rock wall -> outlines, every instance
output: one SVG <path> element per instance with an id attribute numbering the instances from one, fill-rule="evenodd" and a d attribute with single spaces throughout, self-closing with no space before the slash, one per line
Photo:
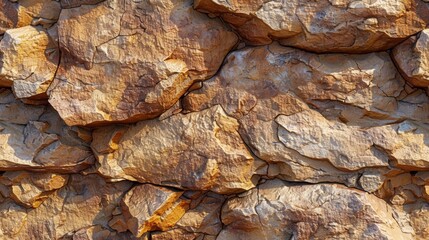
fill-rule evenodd
<path id="1" fill-rule="evenodd" d="M 65 240 L 144 239 L 250 240 L 275 239 L 429 239 L 429 2 L 425 0 L 229 0 L 0 0 L 0 239 L 61 239 Z"/>

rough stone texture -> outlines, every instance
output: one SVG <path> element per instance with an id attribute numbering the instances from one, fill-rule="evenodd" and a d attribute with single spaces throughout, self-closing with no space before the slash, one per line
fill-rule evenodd
<path id="1" fill-rule="evenodd" d="M 108 177 L 118 179 L 125 179 L 196 190 L 210 190 L 221 193 L 228 193 L 246 190 L 253 187 L 252 177 L 256 168 L 253 158 L 242 141 L 238 133 L 238 124 L 236 120 L 227 116 L 219 105 L 204 111 L 185 115 L 179 114 L 162 121 L 154 120 L 140 122 L 121 133 L 115 129 L 110 141 L 106 136 L 106 132 L 111 132 L 111 128 L 100 128 L 94 132 L 94 139 L 104 138 L 106 143 L 103 147 L 93 145 L 99 163 L 98 171 Z"/>
<path id="2" fill-rule="evenodd" d="M 257 0 L 249 2 L 245 1 L 197 0 L 193 3 L 197 10 L 214 14 L 231 24 L 244 39 L 252 44 L 268 44 L 273 40 L 278 40 L 282 44 L 317 52 L 353 52 L 358 53 L 385 50 L 392 47 L 408 37 L 424 29 L 429 21 L 429 7 L 419 0 L 386 0 L 382 1 L 330 0 L 313 1 L 309 0 L 299 0 L 287 1 L 273 0 L 267 1 Z"/>
<path id="3" fill-rule="evenodd" d="M 0 239 L 85 240 L 110 240 L 335 239 L 429 239 L 429 102 L 427 45 L 429 6 L 428 0 L 333 0 L 305 1 L 137 0 L 0 0 Z"/>
<path id="4" fill-rule="evenodd" d="M 107 122 L 132 122 L 156 117 L 169 108 L 184 94 L 194 81 L 206 79 L 216 72 L 226 54 L 237 43 L 237 37 L 217 20 L 209 21 L 207 16 L 192 10 L 192 1 L 164 1 L 160 3 L 153 1 L 129 1 L 109 0 L 97 5 L 85 5 L 78 8 L 64 9 L 61 13 L 58 23 L 60 46 L 64 52 L 54 85 L 50 94 L 50 102 L 68 125 L 92 125 Z"/>
<path id="5" fill-rule="evenodd" d="M 427 168 L 427 157 L 428 146 L 427 125 L 421 125 L 415 121 L 427 122 L 429 111 L 429 99 L 422 90 L 408 88 L 386 53 L 359 55 L 316 55 L 290 48 L 284 48 L 274 44 L 266 47 L 248 48 L 231 54 L 218 75 L 205 82 L 203 88 L 190 93 L 183 101 L 184 109 L 191 111 L 198 111 L 214 105 L 220 104 L 228 114 L 239 120 L 241 137 L 259 158 L 273 164 L 268 173 L 270 175 L 281 175 L 286 179 L 312 182 L 331 181 L 354 185 L 357 175 L 349 171 L 370 167 L 388 167 L 392 165 L 410 170 Z"/>
<path id="6" fill-rule="evenodd" d="M 46 92 L 55 75 L 60 55 L 57 46 L 45 30 L 40 27 L 27 26 L 25 27 L 7 30 L 0 44 L 0 86 L 5 87 L 13 86 L 14 94 L 19 98 L 36 98 L 47 97 Z"/>
<path id="7" fill-rule="evenodd" d="M 135 236 L 139 237 L 147 232 L 157 230 L 166 230 L 175 225 L 177 221 L 181 218 L 188 208 L 189 201 L 180 198 L 183 192 L 170 190 L 165 188 L 155 187 L 149 184 L 143 184 L 135 187 L 128 192 L 121 201 L 122 211 L 128 228 Z"/>
<path id="8" fill-rule="evenodd" d="M 411 37 L 393 49 L 392 55 L 400 70 L 403 74 L 406 80 L 416 86 L 423 87 L 428 87 L 429 85 L 429 29 L 426 29 L 419 33 L 418 37 L 415 36 Z"/>
<path id="9" fill-rule="evenodd" d="M 382 200 L 376 197 L 360 191 L 348 189 L 342 186 L 329 184 L 307 185 L 289 185 L 277 180 L 267 182 L 248 192 L 246 196 L 230 199 L 222 209 L 222 221 L 226 226 L 219 235 L 217 239 L 325 239 L 329 238 L 342 239 L 410 239 L 412 235 L 404 232 L 393 216 L 394 210 Z"/>
<path id="10" fill-rule="evenodd" d="M 84 169 L 94 162 L 94 158 L 88 145 L 85 141 L 77 136 L 77 131 L 65 125 L 56 112 L 49 107 L 39 106 L 30 106 L 23 104 L 14 98 L 10 90 L 1 89 L 0 94 L 0 169 L 3 170 L 20 170 L 22 169 L 38 171 L 50 171 L 75 172 Z"/>

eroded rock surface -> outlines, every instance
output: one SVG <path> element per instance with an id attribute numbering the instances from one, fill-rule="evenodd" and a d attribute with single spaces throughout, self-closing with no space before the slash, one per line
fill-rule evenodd
<path id="1" fill-rule="evenodd" d="M 65 125 L 56 112 L 51 108 L 43 106 L 34 106 L 26 105 L 15 99 L 10 90 L 1 89 L 0 112 L 0 170 L 22 170 L 71 172 L 75 172 L 87 168 L 90 164 L 94 163 L 94 157 L 87 142 L 77 136 L 80 130 L 71 128 Z"/>
<path id="2" fill-rule="evenodd" d="M 0 86 L 5 87 L 13 87 L 14 94 L 19 98 L 47 98 L 46 92 L 54 77 L 59 63 L 59 55 L 58 48 L 54 41 L 42 27 L 25 26 L 25 27 L 12 29 L 7 31 L 0 43 Z"/>
<path id="3" fill-rule="evenodd" d="M 221 107 L 215 106 L 204 111 L 185 115 L 179 114 L 162 121 L 156 120 L 144 121 L 125 129 L 117 130 L 105 144 L 100 146 L 93 145 L 99 163 L 98 171 L 107 177 L 132 180 L 195 190 L 210 190 L 221 193 L 228 193 L 246 190 L 253 187 L 252 177 L 255 173 L 256 163 L 238 134 L 238 122 L 225 114 Z M 100 128 L 94 132 L 94 140 L 103 138 L 107 140 L 105 132 L 110 132 L 112 128 Z"/>
<path id="4" fill-rule="evenodd" d="M 274 44 L 266 47 L 250 48 L 235 52 L 226 59 L 226 63 L 218 75 L 205 82 L 203 88 L 192 92 L 184 98 L 183 105 L 187 111 L 198 111 L 214 105 L 220 104 L 230 116 L 236 117 L 240 124 L 240 134 L 247 144 L 259 158 L 273 164 L 268 175 L 280 175 L 287 179 L 313 182 L 324 181 L 343 182 L 354 186 L 357 175 L 349 171 L 372 167 L 388 168 L 392 166 L 421 169 L 427 168 L 427 124 L 420 125 L 418 121 L 427 123 L 429 99 L 423 91 L 407 87 L 386 53 L 359 55 L 316 55 Z"/>
<path id="5" fill-rule="evenodd" d="M 250 3 L 245 1 L 198 0 L 193 3 L 197 10 L 214 14 L 220 17 L 232 25 L 245 40 L 252 44 L 270 44 L 274 39 L 283 44 L 317 52 L 352 52 L 359 53 L 385 50 L 394 46 L 406 38 L 424 29 L 429 21 L 428 6 L 419 0 L 402 0 L 370 1 L 342 0 L 338 1 L 326 0 L 319 1 L 303 0 L 283 1 L 277 0 L 265 1 L 257 0 Z"/>
<path id="6" fill-rule="evenodd" d="M 62 11 L 58 23 L 60 46 L 64 52 L 54 85 L 50 94 L 50 102 L 68 125 L 84 125 L 111 122 L 130 122 L 157 117 L 176 102 L 196 80 L 203 80 L 213 75 L 218 69 L 228 51 L 237 43 L 237 36 L 216 20 L 210 20 L 207 16 L 192 9 L 192 1 L 165 1 L 161 3 L 150 1 L 129 1 L 109 0 L 97 5 L 87 5 Z"/>
<path id="7" fill-rule="evenodd" d="M 392 55 L 400 70 L 408 81 L 414 85 L 420 87 L 429 87 L 429 54 L 428 50 L 429 44 L 429 29 L 425 29 L 416 36 L 411 37 L 393 49 Z"/>
<path id="8" fill-rule="evenodd" d="M 277 180 L 267 182 L 248 192 L 246 196 L 234 198 L 228 201 L 222 210 L 222 222 L 228 226 L 219 234 L 218 239 L 287 239 L 291 238 L 302 239 L 312 238 L 317 239 L 337 238 L 358 239 L 362 238 L 369 239 L 412 239 L 412 234 L 403 232 L 397 221 L 393 218 L 394 210 L 382 200 L 374 196 L 360 191 L 348 189 L 342 186 L 329 184 L 307 185 L 289 185 Z"/>
<path id="9" fill-rule="evenodd" d="M 312 239 L 429 239 L 429 102 L 427 45 L 429 5 L 428 0 L 335 0 L 305 1 L 136 0 L 0 0 L 0 147 L 0 239 L 87 240 L 121 240 Z"/>

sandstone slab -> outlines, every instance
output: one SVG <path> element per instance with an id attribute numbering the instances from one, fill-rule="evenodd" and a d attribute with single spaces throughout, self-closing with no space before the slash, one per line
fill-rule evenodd
<path id="1" fill-rule="evenodd" d="M 185 0 L 177 1 L 165 1 L 161 3 L 150 1 L 129 1 L 109 0 L 96 5 L 84 5 L 80 7 L 63 10 L 58 21 L 60 47 L 64 52 L 55 82 L 50 93 L 49 101 L 68 125 L 94 125 L 110 122 L 133 122 L 157 117 L 172 106 L 195 81 L 205 79 L 213 75 L 218 69 L 227 53 L 237 43 L 237 36 L 217 20 L 212 20 L 203 14 L 192 10 L 192 1 Z"/>
<path id="2" fill-rule="evenodd" d="M 111 136 L 112 140 L 106 140 L 105 147 L 93 145 L 99 165 L 98 170 L 101 174 L 114 179 L 125 179 L 142 182 L 148 182 L 161 185 L 171 186 L 183 189 L 202 190 L 210 190 L 220 193 L 228 193 L 247 190 L 253 187 L 252 177 L 255 171 L 255 164 L 253 158 L 238 134 L 238 124 L 236 120 L 227 116 L 220 106 L 216 106 L 206 110 L 186 115 L 178 114 L 164 120 L 153 120 L 140 122 L 133 126 L 126 128 L 123 134 L 116 134 L 120 130 L 114 129 L 115 134 L 106 135 L 105 131 L 111 132 L 112 128 L 101 128 L 94 131 L 94 139 L 99 139 L 98 135 L 105 136 Z M 113 145 L 110 142 L 114 142 L 114 148 L 108 147 Z"/>
<path id="3" fill-rule="evenodd" d="M 362 55 L 346 54 L 337 54 L 317 55 L 273 44 L 265 47 L 246 48 L 232 53 L 228 56 L 222 69 L 216 76 L 204 82 L 201 89 L 190 92 L 182 101 L 184 112 L 200 111 L 215 105 L 221 105 L 227 114 L 237 119 L 240 124 L 240 135 L 256 156 L 270 164 L 267 174 L 289 180 L 315 182 L 323 181 L 340 182 L 357 187 L 358 171 L 366 171 L 365 168 L 377 167 L 386 170 L 392 165 L 406 169 L 424 169 L 427 162 L 423 160 L 427 150 L 426 132 L 427 126 L 418 122 L 427 123 L 429 104 L 428 98 L 424 91 L 407 86 L 387 53 L 374 53 Z M 302 143 L 294 146 L 296 140 Z M 281 120 L 289 119 L 282 125 Z M 326 135 L 324 131 L 333 131 Z M 405 157 L 406 152 L 411 157 Z"/>
<path id="4" fill-rule="evenodd" d="M 219 16 L 225 21 L 231 24 L 245 40 L 252 44 L 268 44 L 277 39 L 282 44 L 296 47 L 316 52 L 351 52 L 358 53 L 378 51 L 389 49 L 408 37 L 424 29 L 429 21 L 428 6 L 420 1 L 397 0 L 375 1 L 357 1 L 353 0 L 339 1 L 325 0 L 321 1 L 301 0 L 285 1 L 275 0 L 267 1 L 257 0 L 250 3 L 243 1 L 199 0 L 194 3 L 195 9 Z"/>
<path id="5" fill-rule="evenodd" d="M 6 31 L 3 38 L 0 43 L 0 86 L 5 87 L 13 87 L 14 94 L 19 98 L 47 98 L 46 92 L 54 77 L 59 63 L 59 51 L 57 46 L 48 33 L 40 27 L 26 26 L 26 27 L 11 29 Z"/>
<path id="6" fill-rule="evenodd" d="M 394 210 L 382 200 L 372 195 L 360 191 L 348 189 L 339 185 L 331 184 L 301 185 L 290 185 L 278 180 L 273 180 L 260 185 L 255 189 L 251 190 L 246 196 L 239 197 L 228 200 L 222 211 L 222 221 L 226 226 L 219 235 L 217 239 L 287 239 L 291 238 L 302 239 L 317 239 L 338 238 L 357 239 L 361 238 L 370 239 L 410 239 L 413 235 L 404 232 L 393 217 Z"/>

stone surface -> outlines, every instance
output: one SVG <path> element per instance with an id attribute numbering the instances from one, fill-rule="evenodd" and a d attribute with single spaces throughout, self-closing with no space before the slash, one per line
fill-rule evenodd
<path id="1" fill-rule="evenodd" d="M 7 30 L 0 44 L 0 86 L 7 87 L 13 86 L 14 94 L 19 98 L 47 98 L 46 92 L 55 75 L 59 61 L 60 55 L 57 46 L 48 34 L 40 27 L 27 26 L 25 27 Z"/>
<path id="2" fill-rule="evenodd" d="M 172 227 L 181 218 L 188 208 L 189 202 L 188 200 L 180 198 L 183 193 L 182 191 L 176 191 L 161 187 L 157 187 L 149 184 L 144 184 L 132 188 L 124 197 L 121 202 L 122 210 L 128 228 L 136 237 L 140 237 L 147 232 L 157 230 L 166 230 Z"/>
<path id="3" fill-rule="evenodd" d="M 429 29 L 425 29 L 416 36 L 411 37 L 393 49 L 392 54 L 393 58 L 397 64 L 400 70 L 403 74 L 404 78 L 414 85 L 420 87 L 428 87 L 429 85 Z"/>
<path id="4" fill-rule="evenodd" d="M 1 184 L 4 184 L 8 188 L 1 192 L 3 196 L 12 198 L 18 203 L 26 207 L 31 207 L 36 208 L 56 190 L 64 186 L 68 179 L 68 175 L 61 175 L 49 173 L 40 173 L 18 172 L 6 172 L 1 176 L 0 180 Z"/>
<path id="5" fill-rule="evenodd" d="M 271 164 L 267 174 L 274 176 L 279 176 L 287 180 L 315 182 L 325 181 L 342 182 L 349 185 L 356 185 L 357 175 L 349 171 L 372 167 L 388 167 L 392 165 L 410 170 L 414 168 L 423 169 L 427 167 L 427 126 L 418 124 L 418 122 L 427 122 L 429 103 L 427 95 L 421 90 L 409 88 L 395 68 L 388 55 L 384 53 L 361 55 L 334 54 L 326 55 L 316 55 L 274 44 L 269 46 L 243 49 L 228 56 L 225 64 L 217 76 L 203 83 L 203 87 L 190 93 L 184 98 L 183 107 L 186 111 L 199 111 L 214 105 L 220 104 L 228 115 L 235 117 L 240 122 L 240 134 L 255 155 Z"/>
<path id="6" fill-rule="evenodd" d="M 64 52 L 54 85 L 50 94 L 50 102 L 68 125 L 93 125 L 109 122 L 132 122 L 156 117 L 169 108 L 184 94 L 194 81 L 205 79 L 216 73 L 226 54 L 237 42 L 237 36 L 222 25 L 220 21 L 210 19 L 203 14 L 192 10 L 192 1 L 165 1 L 161 4 L 153 1 L 140 1 L 136 2 L 113 0 L 109 0 L 97 5 L 87 5 L 62 11 L 58 23 L 61 48 Z"/>
<path id="7" fill-rule="evenodd" d="M 278 180 L 273 180 L 260 185 L 255 189 L 251 190 L 246 196 L 230 199 L 222 209 L 222 221 L 226 226 L 221 232 L 217 239 L 310 239 L 325 239 L 329 238 L 350 239 L 411 239 L 412 235 L 404 232 L 393 217 L 394 210 L 382 200 L 374 196 L 360 191 L 348 189 L 342 186 L 329 184 L 305 185 L 290 185 Z"/>
<path id="8" fill-rule="evenodd" d="M 94 175 L 83 176 L 79 175 L 71 175 L 67 185 L 41 204 L 38 208 L 32 210 L 28 210 L 7 200 L 1 202 L 0 205 L 1 226 L 0 237 L 6 239 L 58 239 L 76 231 L 96 225 L 107 227 L 107 223 L 111 216 L 113 209 L 118 205 L 123 193 L 129 189 L 132 184 L 128 182 L 112 183 L 106 183 L 101 177 Z"/>
<path id="9" fill-rule="evenodd" d="M 193 3 L 197 10 L 210 13 L 220 17 L 225 21 L 231 24 L 246 41 L 252 44 L 270 44 L 274 39 L 287 46 L 292 46 L 316 52 L 352 52 L 356 53 L 369 52 L 389 49 L 408 37 L 424 29 L 429 21 L 428 6 L 419 0 L 387 0 L 383 1 L 329 0 L 315 1 L 307 0 L 301 1 L 297 0 L 289 1 L 272 0 L 268 1 L 256 0 L 251 3 L 244 1 L 202 0 L 198 0 Z"/>
<path id="10" fill-rule="evenodd" d="M 105 176 L 116 179 L 125 179 L 175 187 L 184 189 L 201 190 L 209 190 L 221 193 L 229 193 L 246 190 L 253 187 L 252 177 L 255 173 L 256 164 L 238 134 L 238 124 L 236 120 L 227 116 L 220 107 L 216 106 L 204 111 L 185 115 L 179 114 L 162 121 L 157 120 L 143 121 L 127 129 L 120 139 L 114 139 L 117 134 L 110 135 L 113 139 L 107 140 L 105 131 L 110 132 L 111 128 L 94 130 L 94 139 L 105 138 L 105 143 L 116 142 L 117 146 L 110 148 L 111 144 L 102 147 L 93 145 L 99 165 L 98 171 Z"/>
<path id="11" fill-rule="evenodd" d="M 0 239 L 83 240 L 123 240 L 318 239 L 429 239 L 429 101 L 427 47 L 429 0 L 289 0 L 222 1 L 218 0 L 0 0 Z"/>
<path id="12" fill-rule="evenodd" d="M 48 171 L 75 172 L 84 169 L 94 162 L 94 157 L 87 143 L 78 137 L 73 129 L 65 125 L 58 115 L 52 108 L 40 106 L 30 106 L 23 104 L 14 98 L 11 91 L 3 89 L 0 94 L 0 170 L 21 170 Z"/>

